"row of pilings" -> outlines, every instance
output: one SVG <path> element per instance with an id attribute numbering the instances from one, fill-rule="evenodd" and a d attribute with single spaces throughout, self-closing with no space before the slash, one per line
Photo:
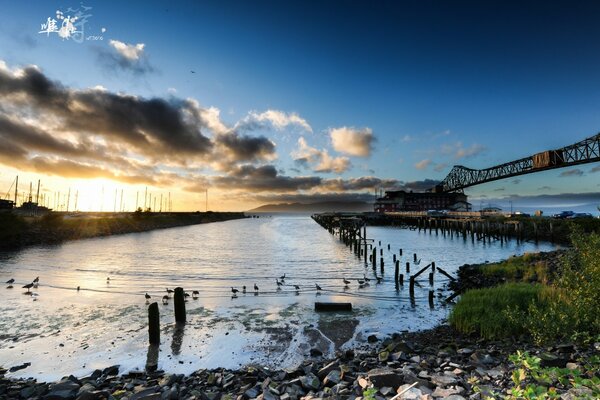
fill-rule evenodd
<path id="1" fill-rule="evenodd" d="M 410 216 L 391 214 L 378 219 L 374 222 L 405 227 L 411 229 L 451 238 L 457 238 L 485 243 L 499 242 L 503 244 L 513 239 L 520 243 L 527 241 L 537 242 L 541 240 L 555 242 L 557 238 L 555 234 L 555 221 L 548 219 L 539 219 L 531 218 L 523 220 L 497 220 L 482 218 L 450 218 L 419 216 Z"/>
<path id="2" fill-rule="evenodd" d="M 365 267 L 371 266 L 376 277 L 378 279 L 377 269 L 382 278 L 385 273 L 386 266 L 383 247 L 381 241 L 378 242 L 379 250 L 376 246 L 375 240 L 367 238 L 366 221 L 358 215 L 337 214 L 315 214 L 311 218 L 331 234 L 338 237 L 343 244 L 350 248 L 356 257 L 364 261 Z M 412 261 L 405 261 L 405 272 L 401 271 L 401 258 L 403 254 L 403 248 L 398 249 L 398 254 L 391 249 L 391 245 L 387 243 L 387 253 L 391 253 L 394 270 L 394 283 L 397 291 L 403 288 L 406 280 L 408 288 L 411 305 L 415 306 L 415 287 L 424 288 L 418 280 L 422 276 L 427 276 L 429 285 L 428 298 L 430 308 L 434 309 L 434 287 L 436 272 L 451 280 L 456 279 L 433 262 L 420 268 L 421 260 L 416 253 L 413 253 Z M 419 269 L 415 272 L 411 275 L 411 266 Z M 428 271 L 428 275 L 423 275 Z"/>

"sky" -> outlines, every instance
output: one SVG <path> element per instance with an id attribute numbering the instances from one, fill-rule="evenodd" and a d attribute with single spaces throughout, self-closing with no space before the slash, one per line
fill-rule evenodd
<path id="1" fill-rule="evenodd" d="M 576 142 L 600 132 L 600 2 L 536 1 L 167 1 L 122 2 L 100 1 L 0 1 L 3 12 L 0 25 L 0 196 L 13 192 L 15 177 L 19 174 L 19 192 L 27 197 L 30 183 L 40 180 L 45 202 L 54 208 L 76 207 L 81 210 L 133 209 L 144 202 L 165 209 L 170 195 L 173 210 L 205 210 L 207 202 L 210 210 L 245 210 L 268 203 L 334 200 L 373 200 L 377 190 L 425 190 L 445 177 L 453 165 L 484 168 Z M 479 185 L 465 190 L 473 204 L 554 206 L 600 203 L 600 164 L 588 164 Z"/>

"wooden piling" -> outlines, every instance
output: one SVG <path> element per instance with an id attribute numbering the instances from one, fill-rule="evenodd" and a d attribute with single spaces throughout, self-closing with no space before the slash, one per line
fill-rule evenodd
<path id="1" fill-rule="evenodd" d="M 405 275 L 401 274 L 399 276 L 399 284 L 402 285 L 403 285 L 404 281 L 404 276 Z"/>
<path id="2" fill-rule="evenodd" d="M 433 286 L 434 282 L 434 274 L 430 272 L 429 275 L 429 282 L 430 286 Z"/>
<path id="3" fill-rule="evenodd" d="M 384 272 L 384 259 L 382 256 L 380 259 L 380 270 L 383 275 Z"/>
<path id="4" fill-rule="evenodd" d="M 396 286 L 398 286 L 399 272 L 399 261 L 395 261 L 395 266 L 394 281 Z"/>
<path id="5" fill-rule="evenodd" d="M 395 263 L 397 259 L 396 260 L 396 256 L 394 253 L 393 258 L 393 262 Z"/>
<path id="6" fill-rule="evenodd" d="M 403 251 L 401 247 L 399 250 L 399 255 L 402 256 L 403 255 Z"/>
<path id="7" fill-rule="evenodd" d="M 434 292 L 433 290 L 429 290 L 428 301 L 429 299 L 429 306 L 432 310 L 434 307 Z"/>
<path id="8" fill-rule="evenodd" d="M 154 302 L 149 305 L 148 310 L 148 320 L 149 342 L 152 345 L 160 345 L 160 320 L 158 302 Z"/>
<path id="9" fill-rule="evenodd" d="M 413 255 L 413 261 L 416 262 L 417 260 L 417 255 L 415 252 Z"/>
<path id="10" fill-rule="evenodd" d="M 372 266 L 374 270 L 376 267 L 376 248 L 374 247 L 372 252 L 372 256 L 371 260 L 373 265 Z"/>
<path id="11" fill-rule="evenodd" d="M 174 291 L 174 298 L 175 318 L 176 322 L 181 323 L 186 323 L 186 315 L 185 300 L 184 291 L 182 287 L 177 287 Z"/>
<path id="12" fill-rule="evenodd" d="M 409 273 L 410 271 L 410 263 L 408 262 L 406 262 L 406 272 Z"/>

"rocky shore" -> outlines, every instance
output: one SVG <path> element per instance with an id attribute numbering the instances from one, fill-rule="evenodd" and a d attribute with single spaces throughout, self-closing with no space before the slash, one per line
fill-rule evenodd
<path id="1" fill-rule="evenodd" d="M 34 380 L 12 380 L 5 377 L 7 370 L 0 368 L 0 399 L 78 399 L 82 400 L 105 399 L 149 400 L 162 399 L 256 399 L 284 400 L 326 398 L 353 399 L 478 399 L 487 396 L 497 398 L 508 393 L 512 384 L 511 375 L 515 367 L 507 358 L 518 350 L 525 351 L 542 358 L 542 366 L 576 369 L 582 361 L 599 354 L 600 343 L 586 347 L 569 344 L 559 344 L 548 348 L 535 346 L 519 340 L 483 341 L 471 336 L 462 335 L 445 324 L 423 332 L 397 334 L 387 338 L 370 337 L 371 346 L 369 350 L 339 352 L 334 360 L 323 360 L 316 351 L 311 353 L 313 357 L 294 370 L 272 370 L 258 366 L 249 366 L 237 371 L 221 369 L 211 370 L 200 370 L 188 376 L 168 374 L 164 372 L 121 371 L 117 365 L 96 371 L 87 377 L 81 378 L 70 376 L 56 383 L 41 383 Z M 559 385 L 555 387 L 562 399 L 575 399 L 592 392 L 586 387 L 566 389 Z"/>

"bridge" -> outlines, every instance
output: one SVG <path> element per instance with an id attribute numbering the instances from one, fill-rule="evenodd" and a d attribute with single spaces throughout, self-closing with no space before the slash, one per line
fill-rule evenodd
<path id="1" fill-rule="evenodd" d="M 436 185 L 432 191 L 439 193 L 455 192 L 471 186 L 506 178 L 559 168 L 600 161 L 600 133 L 574 144 L 558 149 L 545 151 L 534 155 L 485 169 L 473 169 L 458 165 L 454 166 L 451 171 L 440 184 Z"/>

